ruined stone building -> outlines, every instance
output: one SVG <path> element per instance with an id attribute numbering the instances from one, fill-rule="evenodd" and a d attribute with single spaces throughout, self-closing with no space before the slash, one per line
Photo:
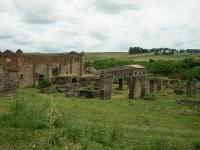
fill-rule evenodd
<path id="1" fill-rule="evenodd" d="M 69 74 L 80 75 L 88 73 L 85 65 L 84 62 L 84 53 L 78 53 L 73 51 L 69 53 L 24 53 L 20 50 L 17 50 L 15 54 L 13 51 L 7 50 L 1 53 L 0 54 L 0 59 L 1 69 L 2 71 L 7 73 L 16 81 L 17 87 L 21 88 L 37 86 L 38 82 L 43 79 L 47 79 L 51 80 L 52 77 L 56 75 L 63 74 Z"/>
<path id="2" fill-rule="evenodd" d="M 126 83 L 127 83 L 129 87 L 129 98 L 140 98 L 148 94 L 149 94 L 149 86 L 148 73 L 147 69 L 143 66 L 139 65 L 128 65 L 124 66 L 118 67 L 111 69 L 102 71 L 104 72 L 102 73 L 111 74 L 112 74 L 114 82 L 118 82 L 119 84 L 119 90 L 122 90 L 125 82 Z"/>

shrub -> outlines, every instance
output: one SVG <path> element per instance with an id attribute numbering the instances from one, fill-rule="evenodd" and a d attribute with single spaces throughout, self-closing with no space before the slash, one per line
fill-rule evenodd
<path id="1" fill-rule="evenodd" d="M 50 86 L 51 86 L 51 82 L 47 79 L 44 79 L 40 81 L 39 82 L 38 88 L 40 89 L 42 88 L 46 88 Z"/>
<path id="2" fill-rule="evenodd" d="M 195 150 L 199 150 L 200 148 L 200 141 L 195 141 L 193 144 L 193 149 Z"/>

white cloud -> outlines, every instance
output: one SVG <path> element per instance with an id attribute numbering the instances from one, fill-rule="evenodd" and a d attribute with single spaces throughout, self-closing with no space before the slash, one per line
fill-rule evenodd
<path id="1" fill-rule="evenodd" d="M 87 51 L 127 51 L 130 46 L 139 46 L 147 48 L 156 47 L 190 48 L 200 48 L 200 20 L 199 16 L 200 12 L 200 0 L 176 0 L 141 0 L 86 0 L 42 0 L 38 1 L 26 0 L 1 0 L 0 5 L 0 16 L 1 20 L 0 29 L 0 50 L 11 49 L 15 50 L 19 48 L 27 52 L 39 51 L 44 52 L 55 52 L 68 50 Z"/>

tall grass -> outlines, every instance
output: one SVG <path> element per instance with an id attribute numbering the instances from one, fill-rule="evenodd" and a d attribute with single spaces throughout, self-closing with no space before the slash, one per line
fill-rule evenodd
<path id="1" fill-rule="evenodd" d="M 32 103 L 23 98 L 19 99 L 18 98 L 11 107 L 11 112 L 9 113 L 4 114 L 0 116 L 0 125 L 3 126 L 9 126 L 19 128 L 33 129 L 37 129 L 48 128 L 49 124 L 49 119 L 47 113 L 48 107 L 49 109 L 49 104 L 48 102 L 40 103 L 41 104 Z"/>

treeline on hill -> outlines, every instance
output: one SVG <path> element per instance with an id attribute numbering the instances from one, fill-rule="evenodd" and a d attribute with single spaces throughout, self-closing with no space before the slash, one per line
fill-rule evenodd
<path id="1" fill-rule="evenodd" d="M 130 47 L 129 50 L 129 54 L 133 54 L 148 53 L 154 53 L 156 55 L 174 55 L 176 53 L 200 53 L 200 49 L 182 49 L 180 50 L 168 48 L 156 48 L 148 49 L 144 49 L 140 47 Z"/>
<path id="2" fill-rule="evenodd" d="M 149 73 L 154 74 L 152 75 L 167 76 L 173 78 L 187 79 L 191 79 L 194 78 L 200 80 L 200 61 L 195 59 L 189 58 L 182 60 L 177 61 L 173 60 L 157 60 L 150 59 L 149 62 L 136 62 L 132 60 L 119 60 L 115 59 L 111 58 L 113 59 L 96 60 L 92 62 L 88 62 L 85 64 L 89 67 L 92 67 L 98 70 L 113 68 L 113 67 L 126 65 L 131 64 L 139 64 L 143 65 L 148 69 Z"/>

